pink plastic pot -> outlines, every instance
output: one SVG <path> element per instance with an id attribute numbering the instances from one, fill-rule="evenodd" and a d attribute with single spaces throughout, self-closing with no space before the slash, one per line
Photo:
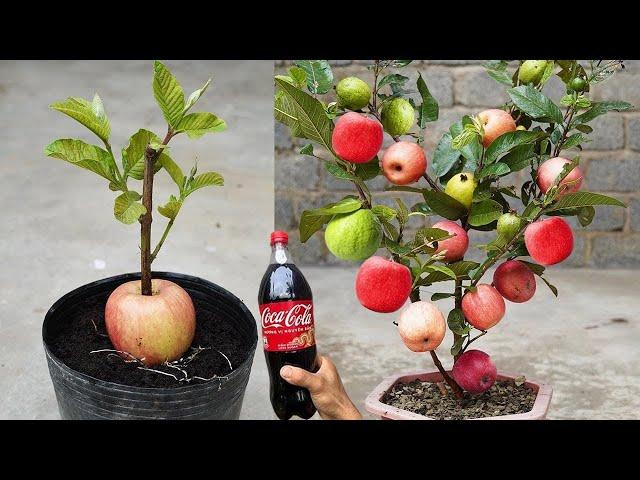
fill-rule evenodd
<path id="1" fill-rule="evenodd" d="M 372 392 L 366 399 L 365 404 L 366 410 L 384 420 L 434 420 L 433 418 L 417 414 L 388 405 L 381 402 L 382 397 L 397 383 L 408 383 L 417 379 L 436 383 L 444 381 L 442 375 L 438 372 L 416 372 L 407 374 L 395 374 L 384 379 Z M 531 411 L 525 413 L 473 419 L 474 420 L 541 420 L 545 418 L 552 398 L 552 388 L 548 385 L 533 379 L 528 378 L 524 385 L 537 392 L 536 399 Z M 503 373 L 498 375 L 497 380 L 513 380 L 517 375 Z"/>

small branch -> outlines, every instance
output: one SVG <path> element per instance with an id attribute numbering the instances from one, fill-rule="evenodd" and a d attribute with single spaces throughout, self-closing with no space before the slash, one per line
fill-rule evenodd
<path id="1" fill-rule="evenodd" d="M 456 399 L 460 400 L 463 396 L 463 392 L 461 388 L 455 381 L 446 371 L 442 365 L 434 349 L 430 353 L 433 361 L 435 365 L 443 377 L 443 378 L 452 390 Z"/>
<path id="2" fill-rule="evenodd" d="M 471 343 L 472 343 L 481 337 L 487 334 L 487 330 L 483 330 L 481 333 L 474 337 L 473 338 L 467 337 L 467 341 L 460 353 L 461 354 L 465 352 Z"/>
<path id="3" fill-rule="evenodd" d="M 356 187 L 361 198 L 363 202 L 364 208 L 368 208 L 367 209 L 371 208 L 371 204 L 365 193 L 359 184 L 355 181 L 353 181 L 353 182 Z"/>
<path id="4" fill-rule="evenodd" d="M 456 278 L 455 283 L 454 295 L 455 301 L 455 308 L 461 310 L 462 292 L 462 281 L 460 278 Z M 460 334 L 454 333 L 454 345 L 458 342 L 460 338 Z M 458 352 L 458 354 L 454 355 L 454 364 L 458 359 L 462 352 Z"/>
<path id="5" fill-rule="evenodd" d="M 563 119 L 563 133 L 561 138 L 559 142 L 555 146 L 554 150 L 553 157 L 557 157 L 561 151 L 566 138 L 569 131 L 571 122 L 575 113 L 575 106 L 573 105 L 568 108 L 568 109 Z"/>
<path id="6" fill-rule="evenodd" d="M 437 191 L 441 191 L 441 189 L 433 179 L 425 172 L 422 176 L 429 184 L 433 189 Z"/>
<path id="7" fill-rule="evenodd" d="M 175 218 L 172 218 L 167 224 L 159 242 L 158 243 L 155 248 L 151 255 L 150 262 L 152 263 L 155 259 L 158 254 L 174 223 Z"/>

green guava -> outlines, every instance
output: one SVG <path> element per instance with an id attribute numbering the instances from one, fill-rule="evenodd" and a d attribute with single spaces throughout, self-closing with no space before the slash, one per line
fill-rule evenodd
<path id="1" fill-rule="evenodd" d="M 584 91 L 587 85 L 586 80 L 580 77 L 575 77 L 570 81 L 569 85 L 571 89 L 577 92 L 581 92 Z"/>
<path id="2" fill-rule="evenodd" d="M 382 123 L 385 131 L 394 137 L 404 135 L 410 131 L 415 122 L 415 114 L 414 109 L 408 100 L 401 98 L 395 98 L 384 105 L 381 114 Z"/>
<path id="3" fill-rule="evenodd" d="M 498 236 L 503 238 L 507 242 L 511 240 L 519 231 L 522 226 L 522 219 L 518 215 L 514 213 L 508 212 L 499 217 L 497 224 L 497 232 Z"/>
<path id="4" fill-rule="evenodd" d="M 519 69 L 518 77 L 521 83 L 526 84 L 538 84 L 542 78 L 548 62 L 545 60 L 527 60 L 523 62 Z"/>
<path id="5" fill-rule="evenodd" d="M 447 183 L 445 189 L 445 193 L 458 201 L 468 209 L 471 209 L 474 191 L 477 185 L 473 173 L 469 172 L 463 172 L 453 176 Z"/>
<path id="6" fill-rule="evenodd" d="M 339 82 L 336 87 L 336 92 L 339 105 L 350 110 L 359 110 L 365 107 L 369 103 L 371 96 L 371 90 L 368 84 L 362 80 L 356 77 L 347 77 Z"/>
<path id="7" fill-rule="evenodd" d="M 330 252 L 339 259 L 350 261 L 359 261 L 367 259 L 374 254 L 379 247 L 382 237 L 381 227 L 375 215 L 370 209 L 361 209 L 354 212 L 336 215 L 329 223 L 325 231 L 325 242 Z"/>

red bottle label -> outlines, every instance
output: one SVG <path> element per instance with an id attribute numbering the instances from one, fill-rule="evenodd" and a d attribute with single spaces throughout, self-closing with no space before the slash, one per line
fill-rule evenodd
<path id="1" fill-rule="evenodd" d="M 265 351 L 297 351 L 315 345 L 313 310 L 313 302 L 308 300 L 289 301 L 263 304 L 259 306 L 261 318 L 263 343 Z"/>

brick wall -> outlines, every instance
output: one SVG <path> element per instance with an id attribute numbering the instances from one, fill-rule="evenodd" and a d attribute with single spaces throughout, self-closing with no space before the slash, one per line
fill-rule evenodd
<path id="1" fill-rule="evenodd" d="M 636 268 L 640 266 L 640 108 L 624 113 L 611 112 L 591 122 L 594 130 L 581 155 L 581 168 L 587 177 L 583 189 L 614 195 L 629 204 L 627 209 L 600 207 L 592 224 L 584 229 L 572 218 L 576 238 L 573 255 L 562 265 L 574 267 L 603 267 Z M 291 246 L 297 259 L 306 264 L 345 264 L 328 253 L 323 241 L 323 235 L 320 231 L 304 245 L 298 242 L 297 227 L 302 210 L 316 207 L 354 193 L 350 183 L 336 180 L 325 172 L 319 160 L 298 154 L 299 148 L 306 142 L 291 138 L 287 128 L 276 122 L 275 135 L 275 227 L 291 232 Z M 507 98 L 502 87 L 487 76 L 479 61 L 451 60 L 414 62 L 399 72 L 411 78 L 407 85 L 414 84 L 420 70 L 430 90 L 440 105 L 439 121 L 427 125 L 425 148 L 429 160 L 441 136 L 451 124 L 465 114 L 474 114 L 486 108 L 500 106 Z M 640 61 L 625 61 L 626 70 L 592 89 L 593 99 L 622 100 L 640 107 Z M 355 74 L 372 84 L 372 75 L 366 68 L 367 61 L 332 60 L 335 81 Z M 399 196 L 410 206 L 419 201 L 418 195 L 383 191 L 387 183 L 383 176 L 369 183 L 375 200 L 392 205 L 393 198 Z M 556 101 L 564 93 L 564 86 L 555 76 L 545 87 L 545 92 Z M 489 240 L 486 233 L 472 231 L 471 242 L 484 243 Z M 277 61 L 275 73 L 285 73 L 288 61 Z M 468 258 L 480 258 L 483 252 L 470 247 Z M 415 219 L 412 228 L 422 226 L 421 220 Z M 514 183 L 519 184 L 522 177 L 512 176 Z M 392 142 L 385 133 L 385 146 Z"/>

